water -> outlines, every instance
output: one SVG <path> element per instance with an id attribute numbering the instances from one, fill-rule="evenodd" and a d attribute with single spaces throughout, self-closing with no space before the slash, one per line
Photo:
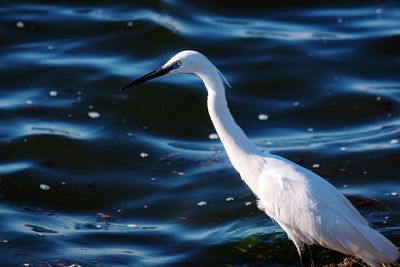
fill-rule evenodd
<path id="1" fill-rule="evenodd" d="M 75 263 L 84 266 L 253 266 L 299 265 L 296 251 L 280 228 L 256 208 L 255 199 L 232 168 L 214 131 L 206 110 L 206 95 L 202 85 L 195 77 L 187 76 L 160 79 L 123 93 L 116 92 L 125 83 L 157 67 L 181 49 L 192 49 L 202 51 L 220 68 L 234 88 L 227 90 L 229 105 L 236 120 L 257 145 L 293 160 L 323 176 L 349 197 L 361 212 L 375 228 L 400 245 L 400 186 L 398 177 L 400 162 L 400 103 L 400 7 L 398 1 L 333 2 L 322 5 L 318 1 L 301 4 L 256 3 L 201 1 L 175 1 L 167 0 L 112 4 L 89 1 L 85 4 L 4 2 L 0 8 L 1 31 L 0 126 L 0 265 L 64 266 Z M 323 250 L 320 255 L 323 264 L 340 261 L 344 256 Z"/>

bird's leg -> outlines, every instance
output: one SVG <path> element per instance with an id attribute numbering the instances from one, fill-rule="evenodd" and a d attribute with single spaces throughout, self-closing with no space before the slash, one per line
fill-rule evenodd
<path id="1" fill-rule="evenodd" d="M 311 262 L 310 266 L 313 267 L 319 267 L 319 266 L 316 253 L 316 247 L 313 245 L 306 245 L 308 252 L 309 253 Z"/>
<path id="2" fill-rule="evenodd" d="M 306 244 L 295 238 L 294 238 L 288 234 L 289 239 L 293 241 L 297 250 L 298 254 L 300 258 L 301 263 L 303 267 L 310 267 L 310 260 L 308 251 L 305 246 L 306 246 Z M 287 230 L 286 232 L 288 233 Z"/>
<path id="3" fill-rule="evenodd" d="M 302 266 L 304 267 L 308 267 L 312 266 L 310 260 L 309 253 L 308 249 L 307 250 L 304 246 L 300 251 L 299 249 L 299 254 Z M 306 246 L 308 247 L 308 245 L 304 245 Z"/>
<path id="4" fill-rule="evenodd" d="M 317 256 L 315 251 L 315 247 L 313 245 L 309 245 L 306 244 L 305 243 L 303 248 L 299 250 L 300 259 L 303 267 L 319 267 L 318 261 L 317 260 Z"/>

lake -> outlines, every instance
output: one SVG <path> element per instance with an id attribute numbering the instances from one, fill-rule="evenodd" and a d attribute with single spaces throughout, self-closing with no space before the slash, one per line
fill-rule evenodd
<path id="1" fill-rule="evenodd" d="M 232 167 L 211 123 L 206 106 L 206 91 L 200 80 L 192 75 L 161 78 L 122 93 L 117 90 L 128 82 L 160 66 L 177 52 L 188 49 L 202 52 L 218 67 L 232 86 L 226 90 L 229 106 L 236 121 L 259 147 L 285 157 L 321 175 L 347 196 L 372 226 L 400 247 L 400 1 L 306 1 L 301 3 L 293 1 L 165 1 L 85 1 L 79 4 L 65 1 L 3 1 L 0 8 L 1 34 L 0 121 L 0 266 L 7 266 L 132 266 L 299 266 L 299 260 L 295 248 L 281 228 L 256 207 L 256 199 Z M 339 263 L 345 255 L 321 249 L 319 257 L 322 264 Z"/>

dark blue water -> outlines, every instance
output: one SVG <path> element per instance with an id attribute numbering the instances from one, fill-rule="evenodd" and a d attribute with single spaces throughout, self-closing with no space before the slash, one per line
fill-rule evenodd
<path id="1" fill-rule="evenodd" d="M 180 50 L 189 49 L 201 51 L 218 66 L 234 88 L 227 90 L 229 106 L 238 123 L 258 146 L 286 157 L 325 177 L 348 197 L 372 225 L 396 244 L 400 246 L 400 118 L 400 3 L 396 1 L 281 2 L 185 1 L 164 0 L 115 3 L 90 1 L 80 4 L 64 2 L 3 2 L 0 7 L 0 70 L 0 262 L 0 266 L 67 266 L 74 263 L 84 266 L 254 266 L 299 265 L 296 251 L 278 226 L 257 209 L 254 197 L 232 168 L 219 141 L 210 136 L 214 131 L 206 110 L 206 94 L 200 81 L 192 76 L 162 78 L 125 93 L 116 90 L 129 81 L 159 66 Z M 324 250 L 319 254 L 322 264 L 340 262 L 345 256 Z M 266 120 L 258 119 L 261 114 L 268 115 Z"/>

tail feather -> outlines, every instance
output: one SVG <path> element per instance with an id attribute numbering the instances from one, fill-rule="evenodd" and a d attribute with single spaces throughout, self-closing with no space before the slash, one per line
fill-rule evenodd
<path id="1" fill-rule="evenodd" d="M 371 246 L 368 247 L 371 249 L 364 250 L 359 251 L 359 257 L 372 266 L 381 265 L 386 265 L 400 267 L 400 253 L 396 246 L 390 241 L 385 237 L 377 231 L 367 226 L 359 227 L 358 230 L 368 242 Z"/>

